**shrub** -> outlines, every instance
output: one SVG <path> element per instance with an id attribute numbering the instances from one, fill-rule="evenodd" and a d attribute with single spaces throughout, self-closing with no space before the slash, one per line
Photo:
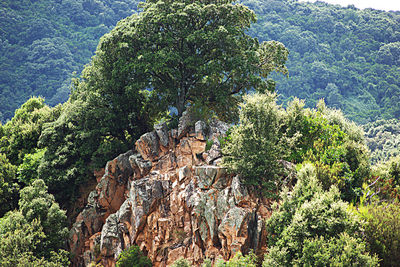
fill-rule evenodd
<path id="1" fill-rule="evenodd" d="M 257 258 L 255 254 L 253 253 L 252 252 L 247 255 L 243 256 L 241 252 L 237 252 L 233 258 L 226 262 L 222 261 L 224 260 L 219 260 L 216 264 L 215 266 L 218 267 L 240 267 L 244 266 L 249 267 L 256 267 L 257 265 Z"/>
<path id="2" fill-rule="evenodd" d="M 0 217 L 2 217 L 6 212 L 16 208 L 17 207 L 18 195 L 19 186 L 15 181 L 16 167 L 11 164 L 8 159 L 5 155 L 0 153 Z"/>
<path id="3" fill-rule="evenodd" d="M 266 254 L 263 266 L 280 266 L 305 265 L 312 262 L 321 262 L 331 253 L 332 260 L 337 260 L 340 265 L 340 259 L 351 258 L 355 265 L 366 262 L 371 264 L 372 266 L 377 264 L 377 259 L 368 255 L 365 249 L 365 244 L 361 242 L 360 235 L 362 229 L 361 221 L 348 209 L 348 205 L 340 199 L 340 194 L 337 187 L 333 186 L 329 191 L 324 191 L 316 176 L 316 171 L 314 166 L 310 164 L 306 164 L 299 172 L 298 177 L 298 181 L 291 193 L 285 190 L 281 194 L 282 200 L 282 204 L 272 215 L 267 222 L 267 230 L 270 234 L 269 243 L 270 251 Z M 354 255 L 348 255 L 347 251 L 343 250 L 333 250 L 335 245 L 346 247 L 345 243 L 355 247 Z M 308 256 L 312 254 L 314 258 Z M 361 245 L 356 246 L 357 242 Z M 315 254 L 312 253 L 314 249 Z"/>
<path id="4" fill-rule="evenodd" d="M 344 118 L 341 112 L 326 108 L 324 102 L 320 102 L 316 109 L 304 109 L 304 102 L 296 99 L 289 104 L 286 110 L 276 104 L 276 95 L 269 93 L 265 94 L 255 94 L 246 96 L 239 112 L 240 123 L 232 128 L 231 132 L 223 148 L 224 157 L 223 162 L 231 171 L 242 175 L 244 184 L 261 185 L 265 192 L 274 193 L 278 191 L 283 183 L 279 179 L 282 169 L 279 163 L 280 158 L 296 164 L 307 162 L 313 162 L 316 169 L 316 174 L 324 189 L 328 190 L 333 184 L 339 188 L 343 200 L 352 201 L 360 196 L 362 183 L 370 176 L 370 168 L 367 149 L 363 141 L 363 132 L 359 127 Z"/>
<path id="5" fill-rule="evenodd" d="M 326 108 L 323 101 L 319 102 L 316 110 L 303 109 L 304 103 L 298 100 L 294 100 L 287 108 L 286 132 L 284 136 L 290 141 L 290 138 L 295 139 L 295 145 L 289 146 L 291 148 L 288 160 L 297 163 L 301 163 L 305 161 L 310 161 L 314 163 L 317 173 L 317 177 L 325 190 L 329 189 L 331 185 L 336 185 L 339 189 L 344 200 L 351 201 L 360 196 L 362 183 L 370 176 L 370 172 L 368 152 L 364 142 L 362 129 L 353 123 L 344 118 L 343 114 L 339 111 Z"/>
<path id="6" fill-rule="evenodd" d="M 32 266 L 55 267 L 63 267 L 69 265 L 68 252 L 61 250 L 54 250 L 44 257 L 41 256 L 42 252 L 43 244 L 47 243 L 47 238 L 40 221 L 36 218 L 30 221 L 29 222 L 20 211 L 14 211 L 7 213 L 4 217 L 0 219 L 0 266 L 12 266 L 21 267 Z"/>
<path id="7" fill-rule="evenodd" d="M 18 166 L 17 173 L 18 181 L 23 184 L 27 185 L 31 184 L 34 180 L 38 178 L 38 168 L 45 152 L 45 149 L 37 149 L 34 153 L 30 154 L 25 154 L 23 158 L 22 164 Z"/>
<path id="8" fill-rule="evenodd" d="M 400 198 L 400 157 L 396 157 L 378 165 L 374 166 L 373 172 L 374 176 L 372 178 L 369 182 L 373 184 L 370 189 L 374 189 L 375 192 L 379 192 L 378 196 L 382 199 L 391 200 L 393 199 L 399 202 Z"/>
<path id="9" fill-rule="evenodd" d="M 366 249 L 365 243 L 356 238 L 350 236 L 346 233 L 342 233 L 337 237 L 333 237 L 326 239 L 322 236 L 312 239 L 306 239 L 303 247 L 302 256 L 298 263 L 304 266 L 326 266 L 328 262 L 330 266 L 377 266 L 378 259 L 376 257 L 372 257 L 365 253 Z"/>
<path id="10" fill-rule="evenodd" d="M 118 267 L 130 267 L 134 266 L 141 267 L 151 267 L 152 263 L 150 259 L 143 254 L 143 253 L 138 246 L 132 246 L 122 252 L 119 256 L 116 265 Z"/>
<path id="11" fill-rule="evenodd" d="M 394 203 L 384 203 L 379 204 L 375 202 L 369 205 L 365 205 L 361 203 L 357 210 L 357 214 L 366 222 L 364 232 L 365 238 L 369 246 L 370 253 L 376 253 L 382 261 L 380 266 L 396 266 L 400 260 L 400 205 L 398 202 Z"/>
<path id="12" fill-rule="evenodd" d="M 171 267 L 191 267 L 191 265 L 189 261 L 183 258 L 181 258 L 179 259 L 172 264 Z"/>
<path id="13" fill-rule="evenodd" d="M 231 171 L 242 174 L 244 184 L 257 185 L 262 185 L 266 192 L 277 191 L 278 189 L 275 183 L 280 172 L 280 166 L 278 162 L 285 150 L 280 137 L 279 132 L 284 114 L 282 107 L 276 104 L 276 95 L 271 93 L 263 94 L 258 94 L 249 95 L 244 98 L 245 102 L 241 104 L 239 116 L 240 120 L 240 124 L 231 128 L 230 139 L 223 148 L 224 157 L 223 159 L 224 165 L 228 167 Z"/>

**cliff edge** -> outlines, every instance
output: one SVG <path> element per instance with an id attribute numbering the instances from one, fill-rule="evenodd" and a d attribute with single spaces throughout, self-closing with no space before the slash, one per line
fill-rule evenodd
<path id="1" fill-rule="evenodd" d="M 190 120 L 182 116 L 178 130 L 168 130 L 165 124 L 158 125 L 154 131 L 143 135 L 135 144 L 135 148 L 108 162 L 105 169 L 105 173 L 99 180 L 95 190 L 89 194 L 88 203 L 84 209 L 78 216 L 71 230 L 69 243 L 69 247 L 73 257 L 72 266 L 88 266 L 92 263 L 101 263 L 106 267 L 115 266 L 117 257 L 123 250 L 132 245 L 138 245 L 152 261 L 154 266 L 168 266 L 179 258 L 184 257 L 198 267 L 206 257 L 212 260 L 219 258 L 227 260 L 239 251 L 245 253 L 252 249 L 261 254 L 266 251 L 266 232 L 264 228 L 264 219 L 270 216 L 270 204 L 268 200 L 259 197 L 241 183 L 237 175 L 228 174 L 227 169 L 218 165 L 221 159 L 220 140 L 226 133 L 228 125 L 218 121 L 214 121 L 208 125 L 201 121 L 196 122 L 194 127 L 190 127 Z"/>

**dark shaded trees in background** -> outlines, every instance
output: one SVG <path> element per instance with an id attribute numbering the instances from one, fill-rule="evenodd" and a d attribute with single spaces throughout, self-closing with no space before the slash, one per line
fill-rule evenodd
<path id="1" fill-rule="evenodd" d="M 307 105 L 314 106 L 320 98 L 325 98 L 328 107 L 342 108 L 347 117 L 363 124 L 378 119 L 400 118 L 399 96 L 399 44 L 400 38 L 399 12 L 386 12 L 367 9 L 346 8 L 322 3 L 307 3 L 290 0 L 283 1 L 269 0 L 241 1 L 255 11 L 259 19 L 249 30 L 250 35 L 262 41 L 276 40 L 282 42 L 291 51 L 287 65 L 290 73 L 290 78 L 271 77 L 278 80 L 278 92 L 285 102 L 293 96 L 308 100 Z M 11 118 L 14 110 L 34 94 L 46 97 L 47 103 L 54 105 L 67 100 L 70 86 L 69 78 L 72 72 L 80 72 L 84 64 L 88 63 L 98 42 L 98 38 L 110 30 L 118 20 L 131 15 L 137 8 L 138 1 L 132 0 L 111 1 L 101 0 L 66 0 L 58 2 L 21 0 L 17 1 L 6 0 L 0 3 L 1 10 L 0 23 L 2 27 L 0 47 L 0 109 L 2 122 Z M 177 24 L 184 16 L 175 13 L 175 20 Z"/>
<path id="2" fill-rule="evenodd" d="M 399 12 L 386 12 L 369 9 L 361 10 L 351 7 L 346 8 L 321 2 L 311 3 L 300 2 L 293 0 L 282 1 L 270 0 L 245 0 L 241 1 L 254 10 L 258 17 L 258 21 L 251 29 L 251 34 L 262 40 L 276 40 L 282 42 L 290 51 L 289 59 L 287 65 L 289 72 L 289 79 L 275 77 L 278 85 L 277 90 L 284 101 L 295 97 L 308 100 L 307 105 L 312 108 L 320 98 L 325 98 L 328 107 L 340 108 L 347 117 L 359 123 L 365 123 L 380 119 L 400 118 L 400 96 L 399 51 L 400 33 Z"/>
<path id="3" fill-rule="evenodd" d="M 87 64 L 94 51 L 101 36 L 111 30 L 119 20 L 132 14 L 136 8 L 139 1 L 133 0 L 110 1 L 104 0 L 67 0 L 61 1 L 5 0 L 0 3 L 0 106 L 0 122 L 11 118 L 15 110 L 32 96 L 41 96 L 46 98 L 47 103 L 54 105 L 64 102 L 68 99 L 70 91 L 70 79 L 73 72 L 80 72 L 85 64 Z"/>

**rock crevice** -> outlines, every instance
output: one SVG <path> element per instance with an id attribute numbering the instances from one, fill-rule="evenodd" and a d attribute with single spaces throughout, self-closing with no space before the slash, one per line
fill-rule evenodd
<path id="1" fill-rule="evenodd" d="M 132 245 L 138 245 L 152 261 L 154 266 L 167 266 L 183 256 L 195 265 L 200 265 L 206 257 L 213 260 L 219 257 L 227 260 L 239 251 L 246 253 L 251 249 L 261 252 L 266 250 L 266 235 L 263 220 L 270 215 L 268 200 L 258 198 L 244 186 L 240 182 L 239 176 L 229 174 L 226 169 L 218 165 L 218 159 L 221 155 L 219 139 L 225 135 L 229 125 L 219 122 L 214 122 L 207 126 L 204 122 L 190 123 L 186 120 L 182 120 L 178 130 L 168 131 L 165 125 L 158 125 L 154 131 L 143 135 L 135 144 L 135 149 L 121 155 L 106 164 L 105 173 L 94 190 L 89 195 L 87 205 L 79 215 L 71 230 L 69 246 L 74 256 L 73 266 L 87 266 L 92 262 L 100 262 L 105 266 L 115 266 L 118 255 L 126 248 Z M 210 151 L 206 151 L 206 142 L 213 142 Z"/>

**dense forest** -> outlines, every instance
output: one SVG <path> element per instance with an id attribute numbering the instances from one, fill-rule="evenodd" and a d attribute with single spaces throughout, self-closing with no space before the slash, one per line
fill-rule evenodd
<path id="1" fill-rule="evenodd" d="M 131 148 L 136 139 L 162 121 L 172 130 L 185 110 L 197 118 L 207 122 L 217 118 L 232 124 L 227 136 L 221 138 L 222 163 L 230 172 L 239 174 L 243 183 L 280 204 L 273 207 L 273 215 L 266 222 L 269 250 L 264 259 L 256 259 L 254 254 L 235 256 L 231 262 L 255 266 L 263 260 L 263 266 L 311 265 L 315 263 L 350 264 L 356 266 L 391 266 L 399 260 L 400 216 L 400 166 L 398 145 L 400 141 L 400 87 L 400 13 L 338 7 L 319 2 L 313 4 L 294 1 L 243 1 L 244 5 L 236 5 L 229 1 L 147 1 L 137 10 L 138 1 L 77 0 L 43 1 L 1 1 L 0 34 L 0 86 L 1 120 L 5 123 L 0 125 L 0 266 L 65 266 L 70 263 L 65 241 L 76 212 L 74 204 L 80 196 L 80 188 L 94 179 L 93 172 L 103 167 L 106 162 Z M 294 165 L 297 179 L 290 183 L 282 179 L 281 160 Z M 134 247 L 121 254 L 121 262 L 140 259 L 149 264 L 138 248 Z M 175 266 L 190 266 L 183 260 Z"/>
<path id="2" fill-rule="evenodd" d="M 380 119 L 399 118 L 400 113 L 399 100 L 400 74 L 399 70 L 400 64 L 400 12 L 387 12 L 370 9 L 360 10 L 352 6 L 345 8 L 320 2 L 312 3 L 301 3 L 297 1 L 243 1 L 258 14 L 258 20 L 251 30 L 252 34 L 262 40 L 276 40 L 284 43 L 290 52 L 288 63 L 289 79 L 278 77 L 277 82 L 277 89 L 284 99 L 289 99 L 294 96 L 307 100 L 307 104 L 312 106 L 321 98 L 325 99 L 328 106 L 342 109 L 348 118 L 360 123 L 364 123 Z"/>
<path id="3" fill-rule="evenodd" d="M 103 0 L 61 0 L 57 1 L 49 0 L 42 1 L 20 0 L 6 0 L 0 2 L 0 121 L 10 120 L 16 109 L 32 96 L 43 96 L 48 104 L 53 105 L 66 101 L 69 97 L 71 78 L 74 72 L 79 74 L 82 70 L 84 65 L 88 63 L 96 48 L 100 37 L 111 30 L 119 20 L 133 13 L 137 6 L 138 1 L 130 0 L 113 1 Z"/>
<path id="4" fill-rule="evenodd" d="M 288 63 L 289 77 L 274 77 L 277 81 L 277 90 L 281 96 L 281 101 L 286 101 L 295 96 L 306 100 L 309 107 L 314 106 L 320 98 L 324 98 L 328 106 L 342 109 L 347 117 L 359 123 L 366 123 L 381 119 L 399 118 L 400 112 L 399 101 L 400 23 L 400 12 L 386 12 L 369 9 L 360 10 L 352 6 L 345 8 L 320 2 L 314 3 L 306 3 L 293 0 L 280 1 L 270 0 L 241 1 L 256 12 L 258 20 L 252 26 L 249 33 L 262 41 L 275 40 L 282 42 L 290 51 Z M 94 0 L 33 1 L 27 0 L 1 1 L 0 6 L 1 13 L 0 72 L 0 109 L 2 122 L 11 118 L 15 109 L 32 96 L 42 96 L 50 106 L 67 101 L 70 90 L 70 79 L 74 72 L 80 73 L 84 65 L 88 63 L 95 50 L 100 37 L 114 27 L 117 21 L 135 12 L 139 1 L 130 0 L 116 1 Z"/>

